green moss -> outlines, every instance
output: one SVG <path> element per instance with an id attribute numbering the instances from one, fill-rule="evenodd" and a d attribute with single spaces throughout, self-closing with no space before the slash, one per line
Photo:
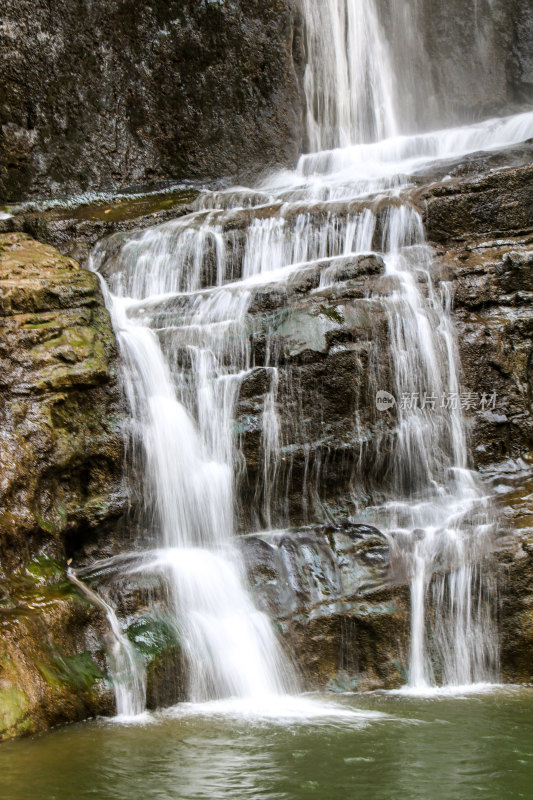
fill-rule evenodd
<path id="1" fill-rule="evenodd" d="M 40 515 L 36 514 L 34 516 L 37 523 L 40 528 L 47 533 L 55 535 L 58 531 L 57 526 L 53 523 L 44 519 Z"/>
<path id="2" fill-rule="evenodd" d="M 0 740 L 14 736 L 21 736 L 29 734 L 35 731 L 35 725 L 32 720 L 28 718 L 29 702 L 25 692 L 21 689 L 11 686 L 0 689 Z"/>
<path id="3" fill-rule="evenodd" d="M 49 339 L 45 342 L 37 347 L 33 348 L 32 352 L 37 353 L 59 347 L 70 346 L 74 348 L 92 348 L 94 342 L 95 334 L 91 328 L 73 327 L 62 332 L 59 336 Z"/>
<path id="4" fill-rule="evenodd" d="M 137 619 L 133 624 L 129 626 L 126 632 L 129 639 L 138 651 L 146 661 L 150 661 L 156 658 L 163 652 L 180 644 L 177 635 L 176 630 L 170 619 L 165 617 L 156 617 L 148 614 Z"/>
<path id="5" fill-rule="evenodd" d="M 85 689 L 91 688 L 96 681 L 104 677 L 92 658 L 89 652 L 85 651 L 80 654 L 67 656 L 58 651 L 52 653 L 48 662 L 42 660 L 35 663 L 44 680 L 51 686 L 62 686 L 66 684 L 72 688 Z"/>
<path id="6" fill-rule="evenodd" d="M 191 188 L 184 189 L 171 189 L 167 192 L 158 192 L 113 198 L 92 203 L 46 210 L 35 213 L 45 221 L 49 221 L 70 219 L 82 221 L 88 220 L 113 223 L 136 219 L 163 211 L 178 209 L 182 206 L 192 203 L 198 196 L 199 190 Z"/>
<path id="7" fill-rule="evenodd" d="M 343 324 L 345 320 L 343 314 L 340 312 L 338 307 L 329 307 L 322 305 L 320 307 L 320 313 L 326 316 L 331 320 L 340 324 Z"/>
<path id="8" fill-rule="evenodd" d="M 26 572 L 33 576 L 36 582 L 40 584 L 64 579 L 65 573 L 65 568 L 60 562 L 48 556 L 44 555 L 34 557 L 26 566 Z"/>
<path id="9" fill-rule="evenodd" d="M 9 579 L 3 583 L 3 594 L 0 600 L 0 618 L 3 624 L 9 627 L 23 619 L 32 618 L 36 619 L 45 607 L 52 604 L 74 598 L 80 602 L 87 603 L 86 599 L 79 594 L 75 586 L 66 578 L 64 565 L 57 560 L 44 556 L 37 556 L 27 563 L 24 568 L 11 575 Z"/>

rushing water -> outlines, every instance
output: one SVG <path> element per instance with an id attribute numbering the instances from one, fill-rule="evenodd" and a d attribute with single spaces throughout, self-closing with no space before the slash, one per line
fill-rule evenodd
<path id="1" fill-rule="evenodd" d="M 167 800 L 217 799 L 252 800 L 259 798 L 282 800 L 361 798 L 369 800 L 461 800 L 478 797 L 484 800 L 514 800 L 530 797 L 533 762 L 533 695 L 526 688 L 466 698 L 441 698 L 429 700 L 381 695 L 357 696 L 358 715 L 350 716 L 355 698 L 339 697 L 338 704 L 344 712 L 334 717 L 256 717 L 233 713 L 214 714 L 184 707 L 157 716 L 151 725 L 120 726 L 99 721 L 68 727 L 34 739 L 3 744 L 0 750 L 2 796 L 11 800 L 91 800 L 132 800 L 142 796 Z"/>
<path id="2" fill-rule="evenodd" d="M 304 77 L 307 102 L 307 131 L 310 150 L 315 152 L 337 147 L 346 147 L 357 141 L 377 141 L 399 133 L 395 105 L 397 88 L 390 58 L 390 51 L 379 20 L 375 0 L 324 0 L 318 3 L 313 0 L 303 0 L 307 32 L 308 61 Z"/>
<path id="3" fill-rule="evenodd" d="M 111 635 L 111 642 L 108 648 L 111 663 L 110 668 L 113 679 L 117 717 L 121 719 L 141 716 L 145 708 L 146 692 L 145 675 L 144 668 L 133 646 L 127 637 L 122 631 L 119 621 L 113 608 L 89 587 L 85 584 L 69 569 L 67 574 L 70 580 L 91 603 L 104 611 L 108 622 Z"/>
<path id="4" fill-rule="evenodd" d="M 170 372 L 156 335 L 145 325 L 129 321 L 126 310 L 131 302 L 115 297 L 111 306 L 120 346 L 126 362 L 124 382 L 132 413 L 139 427 L 145 459 L 147 506 L 155 515 L 163 546 L 154 561 L 148 560 L 146 570 L 159 570 L 164 573 L 171 591 L 178 629 L 188 663 L 189 698 L 196 701 L 228 696 L 261 697 L 277 694 L 290 687 L 290 673 L 268 620 L 255 609 L 246 590 L 241 560 L 233 544 L 233 484 L 231 436 L 232 411 L 238 381 L 227 380 L 213 387 L 208 378 L 215 367 L 213 350 L 220 339 L 219 319 L 214 322 L 213 342 L 210 340 L 211 316 L 209 307 L 204 325 L 207 340 L 203 348 L 190 343 L 192 363 L 196 364 L 194 401 L 197 405 L 198 421 L 196 426 L 187 407 L 177 399 Z M 201 319 L 197 310 L 194 320 Z"/>
<path id="5" fill-rule="evenodd" d="M 533 135 L 533 112 L 437 132 L 405 135 L 405 113 L 397 106 L 401 83 L 373 0 L 304 0 L 308 61 L 305 78 L 309 149 L 292 172 L 276 173 L 255 189 L 238 188 L 201 194 L 193 213 L 164 225 L 100 243 L 93 254 L 93 266 L 104 275 L 123 360 L 124 383 L 131 410 L 132 481 L 141 477 L 145 524 L 159 550 L 146 554 L 144 568 L 166 576 L 172 608 L 188 662 L 189 697 L 194 701 L 232 696 L 258 700 L 295 690 L 296 681 L 267 618 L 255 608 L 247 590 L 241 558 L 234 544 L 236 493 L 243 463 L 235 432 L 235 408 L 242 383 L 258 365 L 270 371 L 270 388 L 265 392 L 261 434 L 263 461 L 252 518 L 270 527 L 291 525 L 278 480 L 282 459 L 281 412 L 277 402 L 279 363 L 268 340 L 262 363 L 252 351 L 247 316 L 257 290 L 269 283 L 285 284 L 319 269 L 321 292 L 335 291 L 339 262 L 369 251 L 379 251 L 385 262 L 383 285 L 371 298 L 385 310 L 390 338 L 385 351 L 377 353 L 376 387 L 395 397 L 399 421 L 382 446 L 394 450 L 393 467 L 375 483 L 379 501 L 363 509 L 356 498 L 368 465 L 360 464 L 353 477 L 354 507 L 388 535 L 393 556 L 411 581 L 411 629 L 409 688 L 420 693 L 437 684 L 459 686 L 496 680 L 499 662 L 492 614 L 496 596 L 490 570 L 494 512 L 476 476 L 468 467 L 468 450 L 460 404 L 442 403 L 443 398 L 460 394 L 460 374 L 448 286 L 432 280 L 432 256 L 419 214 L 404 198 L 414 175 L 433 163 L 522 141 Z M 319 492 L 303 487 L 309 521 L 320 520 Z M 379 360 L 392 362 L 392 385 L 379 386 Z M 373 451 L 378 462 L 382 455 L 377 441 Z"/>

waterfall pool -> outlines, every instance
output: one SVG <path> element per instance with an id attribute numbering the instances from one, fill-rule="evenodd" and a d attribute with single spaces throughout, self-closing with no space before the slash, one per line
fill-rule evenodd
<path id="1" fill-rule="evenodd" d="M 144 797 L 166 800 L 274 798 L 280 800 L 363 798 L 369 800 L 465 800 L 472 798 L 507 800 L 530 797 L 533 762 L 533 687 L 504 687 L 476 694 L 423 698 L 381 693 L 302 698 L 287 709 L 255 714 L 246 704 L 182 705 L 151 716 L 145 723 L 127 725 L 101 719 L 63 728 L 35 738 L 5 743 L 0 749 L 1 796 L 7 800 L 137 800 Z M 337 708 L 336 713 L 313 713 L 319 703 Z"/>

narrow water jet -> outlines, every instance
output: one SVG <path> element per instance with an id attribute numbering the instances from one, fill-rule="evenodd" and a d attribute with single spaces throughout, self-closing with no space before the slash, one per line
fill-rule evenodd
<path id="1" fill-rule="evenodd" d="M 79 578 L 70 567 L 67 571 L 67 577 L 91 603 L 102 610 L 105 614 L 109 625 L 112 642 L 109 649 L 110 659 L 110 675 L 114 690 L 117 716 L 122 719 L 129 719 L 140 716 L 145 709 L 146 693 L 146 678 L 144 667 L 133 646 L 122 630 L 114 609 L 98 594 Z"/>

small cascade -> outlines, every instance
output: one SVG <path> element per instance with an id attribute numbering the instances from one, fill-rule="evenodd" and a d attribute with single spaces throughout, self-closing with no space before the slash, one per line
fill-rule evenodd
<path id="1" fill-rule="evenodd" d="M 91 603 L 104 611 L 109 624 L 111 636 L 111 645 L 109 649 L 110 659 L 110 673 L 114 690 L 117 716 L 123 719 L 132 718 L 141 715 L 145 708 L 146 688 L 146 679 L 143 665 L 136 652 L 134 647 L 122 631 L 120 624 L 113 608 L 76 575 L 70 567 L 67 571 L 67 577 Z"/>
<path id="2" fill-rule="evenodd" d="M 394 455 L 387 488 L 388 500 L 383 506 L 366 511 L 388 535 L 396 560 L 403 561 L 411 581 L 411 631 L 409 685 L 420 690 L 436 684 L 433 664 L 438 666 L 438 684 L 457 686 L 493 681 L 497 676 L 498 654 L 493 616 L 496 592 L 489 565 L 494 533 L 493 512 L 476 475 L 468 469 L 468 452 L 460 401 L 459 365 L 450 313 L 450 298 L 447 285 L 442 282 L 440 295 L 435 291 L 430 274 L 432 261 L 420 218 L 414 210 L 402 207 L 392 210 L 384 233 L 388 254 L 386 261 L 388 274 L 398 279 L 398 287 L 386 301 L 394 382 L 393 392 L 398 404 L 398 421 L 394 439 Z"/>

